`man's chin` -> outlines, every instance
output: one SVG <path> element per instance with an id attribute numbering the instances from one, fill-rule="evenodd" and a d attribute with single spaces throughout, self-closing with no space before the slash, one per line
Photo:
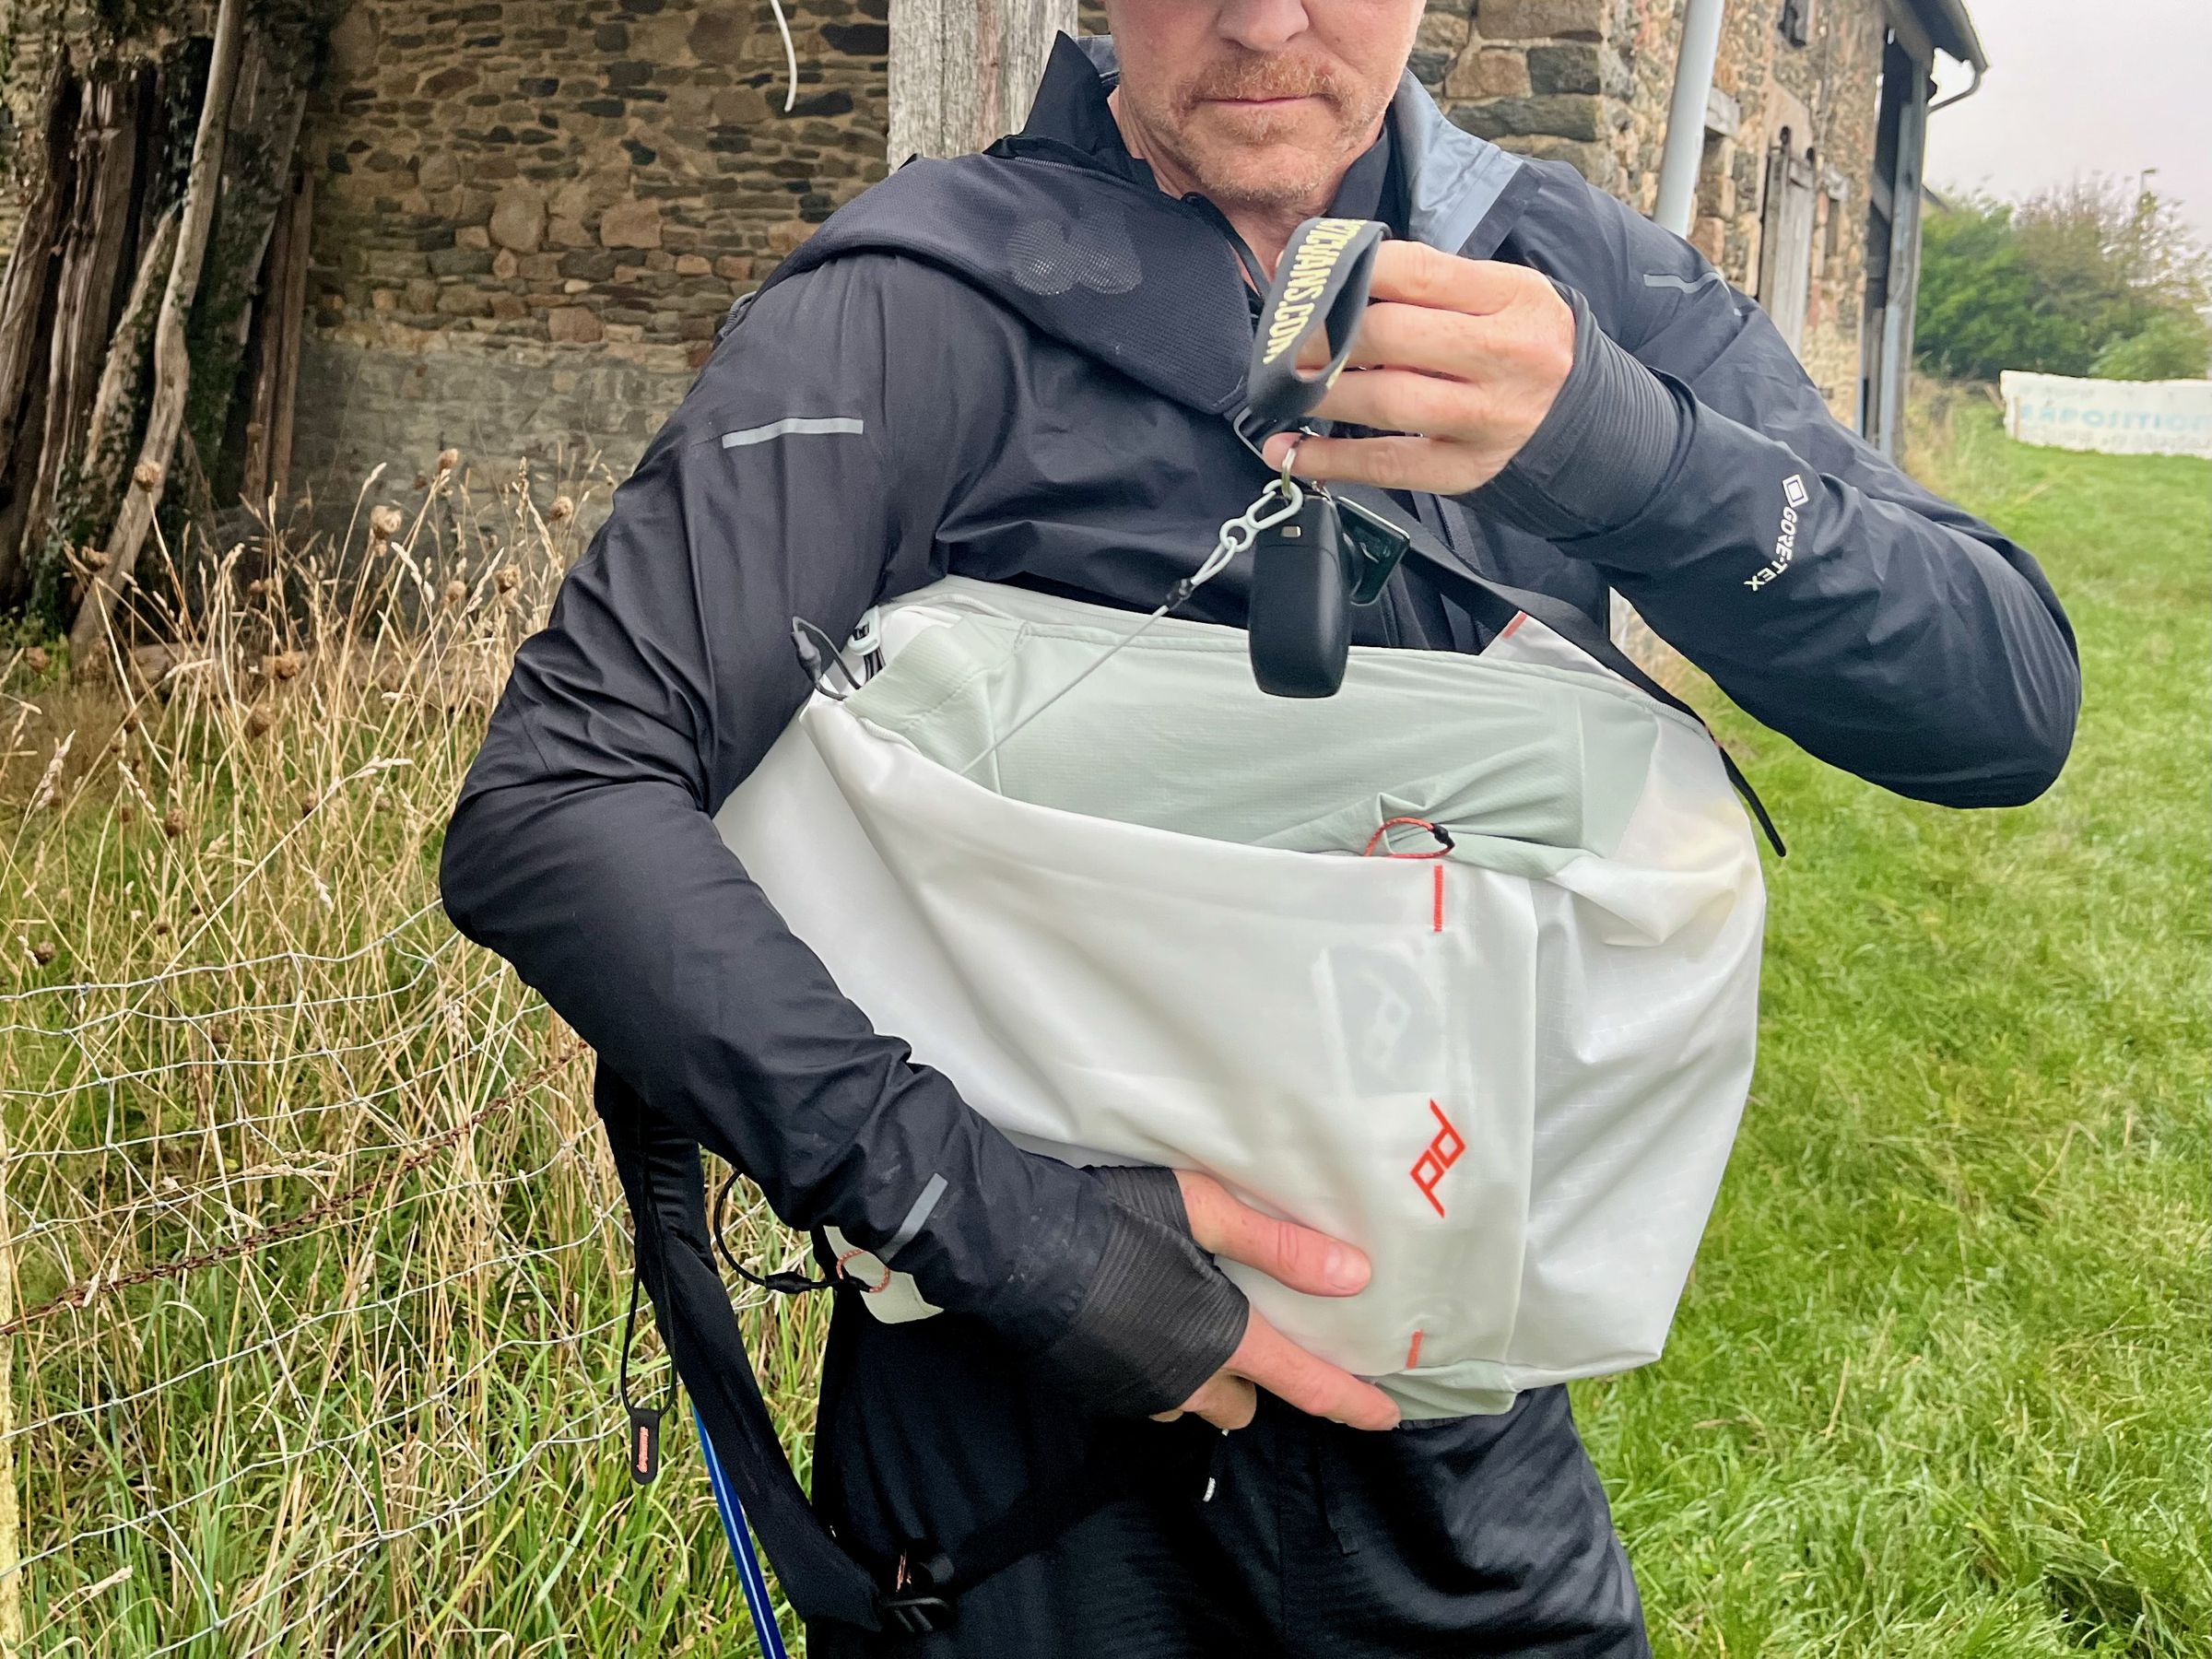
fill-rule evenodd
<path id="1" fill-rule="evenodd" d="M 1247 204 L 1259 207 L 1308 206 L 1324 194 L 1340 161 L 1333 145 L 1280 141 L 1260 143 L 1211 145 L 1203 153 L 1189 159 L 1194 175 L 1202 191 L 1218 206 Z"/>

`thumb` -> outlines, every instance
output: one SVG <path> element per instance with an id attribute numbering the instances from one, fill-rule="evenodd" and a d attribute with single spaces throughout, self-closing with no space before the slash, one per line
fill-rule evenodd
<path id="1" fill-rule="evenodd" d="M 1312 1295 L 1340 1297 L 1355 1294 L 1366 1287 L 1371 1270 L 1366 1255 L 1354 1246 L 1300 1224 L 1270 1216 L 1239 1200 L 1214 1178 L 1186 1171 L 1177 1172 L 1193 1240 L 1210 1253 L 1258 1269 L 1288 1288 Z"/>

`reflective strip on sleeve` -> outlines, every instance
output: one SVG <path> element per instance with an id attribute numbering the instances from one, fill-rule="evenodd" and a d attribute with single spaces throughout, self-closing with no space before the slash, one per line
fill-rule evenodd
<path id="1" fill-rule="evenodd" d="M 882 1259 L 888 1260 L 894 1256 L 918 1235 L 947 1189 L 947 1182 L 941 1174 L 933 1174 L 898 1230 L 880 1253 Z"/>
<path id="2" fill-rule="evenodd" d="M 720 442 L 725 450 L 749 446 L 790 435 L 863 434 L 865 423 L 859 418 L 788 418 L 767 425 L 724 433 Z"/>

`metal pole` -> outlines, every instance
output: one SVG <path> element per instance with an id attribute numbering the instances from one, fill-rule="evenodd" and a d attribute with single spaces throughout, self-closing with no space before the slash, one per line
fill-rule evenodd
<path id="1" fill-rule="evenodd" d="M 760 1651 L 761 1659 L 788 1659 L 764 1573 L 750 1539 L 747 1521 L 741 1501 L 720 1463 L 702 1416 L 694 1402 L 694 1418 L 712 1492 Z"/>
<path id="2" fill-rule="evenodd" d="M 1692 222 L 1702 156 L 1706 111 L 1713 77 L 1726 0 L 1687 0 L 1683 20 L 1683 30 L 1662 162 L 1654 219 L 1678 235 L 1687 236 Z"/>

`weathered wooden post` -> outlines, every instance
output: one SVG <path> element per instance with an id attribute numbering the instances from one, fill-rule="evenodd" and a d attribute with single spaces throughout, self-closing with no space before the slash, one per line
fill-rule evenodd
<path id="1" fill-rule="evenodd" d="M 213 219 L 242 39 L 243 0 L 220 0 L 211 60 L 182 208 L 177 245 L 156 323 L 154 340 L 154 378 L 146 429 L 126 493 L 108 538 L 104 560 L 88 585 L 70 633 L 73 660 L 78 670 L 106 654 L 108 620 L 116 594 L 127 584 L 159 506 L 185 417 L 191 371 L 185 327 L 198 288 Z"/>
<path id="2" fill-rule="evenodd" d="M 891 0 L 889 10 L 889 123 L 888 156 L 894 168 L 913 155 L 948 156 L 975 152 L 1023 123 L 1054 36 L 1076 29 L 1077 0 Z"/>

